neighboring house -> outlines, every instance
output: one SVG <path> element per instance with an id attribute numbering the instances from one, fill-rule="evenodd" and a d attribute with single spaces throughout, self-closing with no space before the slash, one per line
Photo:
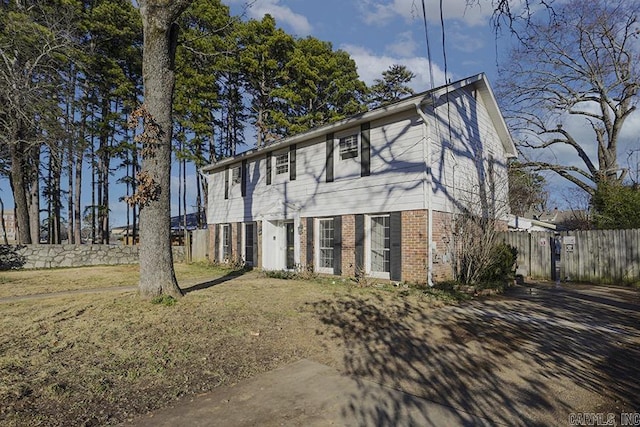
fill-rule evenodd
<path id="1" fill-rule="evenodd" d="M 0 220 L 0 244 L 5 244 L 5 235 L 7 243 L 12 244 L 16 243 L 16 234 L 17 230 L 16 228 L 15 211 L 11 210 L 12 211 L 4 211 Z"/>
<path id="2" fill-rule="evenodd" d="M 453 221 L 456 213 L 469 210 L 479 215 L 506 215 L 507 185 L 506 160 L 516 155 L 515 148 L 486 77 L 480 74 L 394 103 L 371 111 L 283 139 L 271 145 L 219 161 L 202 169 L 208 175 L 209 189 L 207 218 L 210 231 L 210 256 L 213 262 L 226 262 L 242 259 L 248 264 L 268 270 L 311 268 L 318 272 L 353 277 L 361 274 L 385 279 L 423 283 L 451 277 L 454 248 Z"/>
<path id="3" fill-rule="evenodd" d="M 509 231 L 526 231 L 530 232 L 537 231 L 550 231 L 552 232 L 556 230 L 556 225 L 550 222 L 542 221 L 537 219 L 524 217 L 515 215 L 508 215 L 508 227 Z"/>

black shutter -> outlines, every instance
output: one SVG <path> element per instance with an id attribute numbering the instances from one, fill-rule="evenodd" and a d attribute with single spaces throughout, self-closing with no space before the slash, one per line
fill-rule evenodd
<path id="1" fill-rule="evenodd" d="M 241 223 L 237 223 L 236 229 L 237 233 L 237 253 L 236 258 L 239 260 L 242 254 L 242 228 L 243 224 Z"/>
<path id="2" fill-rule="evenodd" d="M 220 225 L 215 223 L 214 228 L 214 242 L 213 255 L 214 253 L 213 259 L 215 263 L 219 263 L 220 261 Z"/>
<path id="3" fill-rule="evenodd" d="M 224 199 L 228 199 L 229 197 L 229 167 L 227 166 L 224 171 L 224 178 L 225 182 L 224 187 Z"/>
<path id="4" fill-rule="evenodd" d="M 267 185 L 271 185 L 272 179 L 272 163 L 271 152 L 267 152 L 269 153 L 266 153 L 266 183 Z"/>
<path id="5" fill-rule="evenodd" d="M 334 216 L 334 247 L 333 260 L 334 264 L 333 267 L 335 275 L 341 275 L 342 271 L 342 249 L 341 216 Z"/>
<path id="6" fill-rule="evenodd" d="M 368 122 L 361 125 L 361 142 L 360 146 L 361 162 L 361 175 L 362 177 L 371 175 L 370 174 L 370 123 Z"/>
<path id="7" fill-rule="evenodd" d="M 247 160 L 243 160 L 242 162 L 241 169 L 241 196 L 244 197 L 246 196 L 247 182 Z"/>
<path id="8" fill-rule="evenodd" d="M 364 261 L 364 215 L 360 214 L 355 215 L 355 269 L 356 275 L 364 275 L 365 270 Z"/>
<path id="9" fill-rule="evenodd" d="M 402 233 L 401 212 L 392 212 L 390 215 L 390 280 L 400 281 L 402 276 L 402 243 L 401 239 Z"/>
<path id="10" fill-rule="evenodd" d="M 290 179 L 291 181 L 296 180 L 296 144 L 292 144 L 290 147 L 289 152 L 289 167 Z"/>
<path id="11" fill-rule="evenodd" d="M 326 182 L 333 182 L 334 180 L 334 135 L 335 134 L 331 133 L 326 135 Z"/>
<path id="12" fill-rule="evenodd" d="M 307 231 L 306 254 L 306 258 L 307 266 L 313 265 L 313 259 L 314 261 L 313 252 L 314 226 L 314 221 L 311 217 L 307 219 Z"/>

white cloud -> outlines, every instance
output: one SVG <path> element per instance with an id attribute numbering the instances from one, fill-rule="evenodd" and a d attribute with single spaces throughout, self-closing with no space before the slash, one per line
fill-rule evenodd
<path id="1" fill-rule="evenodd" d="M 257 0 L 248 8 L 247 13 L 250 18 L 261 19 L 268 13 L 275 18 L 276 22 L 279 26 L 285 25 L 291 28 L 296 35 L 301 36 L 311 35 L 312 30 L 312 26 L 304 15 L 294 12 L 290 7 L 282 5 L 280 0 Z M 244 3 L 245 0 L 240 1 L 234 0 L 235 3 Z"/>
<path id="2" fill-rule="evenodd" d="M 399 16 L 409 21 L 416 19 L 422 20 L 423 15 L 421 2 L 414 0 L 393 0 L 389 1 L 381 0 L 367 0 L 359 3 L 359 5 L 364 22 L 370 25 L 385 25 L 394 18 Z M 492 15 L 493 11 L 489 4 L 484 4 L 468 6 L 466 0 L 447 0 L 443 5 L 443 15 L 445 19 L 462 21 L 471 26 L 486 24 L 488 18 Z M 429 22 L 440 22 L 440 4 L 439 0 L 427 0 L 425 3 L 425 14 Z"/>
<path id="3" fill-rule="evenodd" d="M 385 51 L 392 55 L 403 57 L 409 57 L 414 56 L 415 52 L 417 48 L 417 44 L 413 38 L 412 32 L 408 31 L 398 34 L 394 42 L 386 45 L 385 47 Z"/>
<path id="4" fill-rule="evenodd" d="M 447 44 L 456 50 L 466 53 L 474 53 L 481 49 L 485 46 L 485 39 L 478 36 L 476 32 L 471 32 L 466 28 L 465 28 L 457 22 L 447 27 Z"/>
<path id="5" fill-rule="evenodd" d="M 411 81 L 410 86 L 419 93 L 430 88 L 429 64 L 426 58 L 418 57 L 402 57 L 387 55 L 376 55 L 371 51 L 361 46 L 349 45 L 342 45 L 341 49 L 349 53 L 356 63 L 360 77 L 366 84 L 371 85 L 376 78 L 381 78 L 382 72 L 388 69 L 391 65 L 396 64 L 404 65 L 417 76 Z M 445 84 L 444 72 L 435 64 L 433 64 L 435 86 Z"/>

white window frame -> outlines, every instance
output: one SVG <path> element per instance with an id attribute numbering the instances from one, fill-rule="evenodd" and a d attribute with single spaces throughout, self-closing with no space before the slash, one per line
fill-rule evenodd
<path id="1" fill-rule="evenodd" d="M 232 185 L 235 184 L 237 184 L 241 182 L 241 167 L 240 166 L 232 168 L 231 179 Z"/>
<path id="2" fill-rule="evenodd" d="M 359 133 L 353 133 L 339 138 L 338 144 L 340 157 L 340 160 L 346 160 L 359 157 Z"/>
<path id="3" fill-rule="evenodd" d="M 275 168 L 274 166 L 276 176 L 283 174 L 287 174 L 289 171 L 289 151 L 282 153 L 277 153 L 274 155 L 275 159 Z"/>
<path id="4" fill-rule="evenodd" d="M 231 261 L 230 256 L 229 258 L 231 247 L 231 225 L 227 223 L 228 224 L 220 224 L 220 240 L 219 245 L 220 245 L 219 249 L 220 259 L 219 257 L 221 263 L 227 263 Z M 225 239 L 225 230 L 227 233 L 228 239 Z M 225 246 L 227 247 L 226 254 L 225 253 Z M 225 240 L 227 240 L 227 245 L 225 245 Z"/>
<path id="5" fill-rule="evenodd" d="M 320 223 L 323 221 L 332 221 L 333 231 L 333 235 L 332 242 L 335 242 L 335 222 L 333 217 L 326 218 L 319 218 L 315 219 L 314 224 L 314 232 L 315 240 L 314 244 L 317 249 L 314 259 L 315 258 L 316 271 L 320 273 L 330 274 L 334 274 L 333 262 L 331 267 L 322 267 L 320 262 L 321 258 L 321 252 L 323 247 L 321 247 L 322 238 L 320 233 L 321 229 Z M 330 249 L 332 250 L 332 260 L 336 259 L 335 258 L 335 252 L 332 245 Z"/>
<path id="6" fill-rule="evenodd" d="M 365 269 L 368 276 L 381 279 L 390 279 L 390 272 L 381 272 L 372 270 L 372 257 L 371 253 L 372 247 L 372 218 L 379 217 L 385 217 L 389 218 L 389 231 L 391 234 L 390 225 L 390 214 L 386 213 L 381 213 L 379 214 L 365 215 Z M 390 257 L 390 238 L 389 241 L 389 248 L 387 249 Z"/>

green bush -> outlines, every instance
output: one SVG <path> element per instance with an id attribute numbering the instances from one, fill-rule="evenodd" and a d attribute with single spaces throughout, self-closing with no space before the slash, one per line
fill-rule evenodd
<path id="1" fill-rule="evenodd" d="M 479 278 L 479 282 L 488 285 L 492 283 L 500 283 L 514 278 L 518 251 L 515 247 L 502 243 L 494 246 L 491 251 L 490 258 L 490 262 L 488 266 L 481 274 Z"/>

